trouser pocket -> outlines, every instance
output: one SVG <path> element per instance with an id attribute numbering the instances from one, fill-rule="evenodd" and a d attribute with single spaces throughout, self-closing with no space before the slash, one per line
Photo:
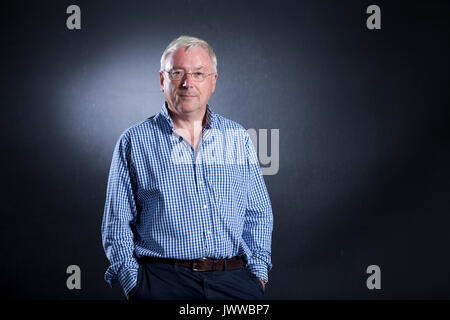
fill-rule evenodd
<path id="1" fill-rule="evenodd" d="M 246 270 L 245 268 L 246 272 L 250 278 L 256 285 L 260 291 L 264 294 L 265 293 L 265 289 L 264 289 L 263 285 L 257 276 L 256 276 L 247 269 Z"/>
<path id="2" fill-rule="evenodd" d="M 142 263 L 139 263 L 136 284 L 129 292 L 129 296 L 130 298 L 137 297 L 137 296 L 141 290 L 140 291 L 142 284 L 142 279 L 143 275 L 142 275 L 144 267 Z"/>

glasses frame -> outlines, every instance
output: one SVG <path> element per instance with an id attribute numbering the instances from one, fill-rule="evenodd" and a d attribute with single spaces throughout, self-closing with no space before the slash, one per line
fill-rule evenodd
<path id="1" fill-rule="evenodd" d="M 216 74 L 216 72 L 211 73 L 207 74 L 200 80 L 198 80 L 193 77 L 193 73 L 196 73 L 194 72 L 187 72 L 183 70 L 184 73 L 182 77 L 179 79 L 173 79 L 171 76 L 170 72 L 174 70 L 166 71 L 168 70 L 164 70 L 164 72 L 168 74 L 170 80 L 173 81 L 179 81 L 183 79 L 183 78 L 189 74 L 191 75 L 191 79 L 194 81 L 198 82 L 202 82 L 208 77 L 214 74 Z M 175 69 L 177 70 L 181 70 L 183 69 Z"/>

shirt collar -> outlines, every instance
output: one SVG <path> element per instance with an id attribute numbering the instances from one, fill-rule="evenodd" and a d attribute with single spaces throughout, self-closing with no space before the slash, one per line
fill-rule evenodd
<path id="1" fill-rule="evenodd" d="M 208 104 L 207 103 L 206 110 L 205 129 L 215 128 L 216 117 L 216 113 L 212 110 L 210 105 Z M 168 111 L 167 104 L 165 101 L 160 112 L 160 113 L 167 122 L 172 131 L 174 131 L 174 127 L 172 119 Z"/>

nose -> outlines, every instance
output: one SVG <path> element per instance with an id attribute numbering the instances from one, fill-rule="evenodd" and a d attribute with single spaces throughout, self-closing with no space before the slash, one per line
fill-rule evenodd
<path id="1" fill-rule="evenodd" d="M 191 87 L 192 85 L 193 80 L 192 78 L 192 74 L 188 73 L 187 72 L 184 76 L 184 78 L 182 80 L 182 86 L 187 87 Z"/>

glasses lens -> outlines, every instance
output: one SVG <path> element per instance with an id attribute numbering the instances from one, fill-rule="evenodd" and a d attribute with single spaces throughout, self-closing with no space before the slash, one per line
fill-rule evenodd
<path id="1" fill-rule="evenodd" d="M 182 70 L 173 70 L 169 72 L 169 75 L 171 79 L 176 80 L 180 80 L 184 75 L 184 71 Z"/>
<path id="2" fill-rule="evenodd" d="M 204 73 L 200 72 L 194 72 L 192 75 L 193 79 L 197 81 L 200 81 L 204 79 Z"/>

